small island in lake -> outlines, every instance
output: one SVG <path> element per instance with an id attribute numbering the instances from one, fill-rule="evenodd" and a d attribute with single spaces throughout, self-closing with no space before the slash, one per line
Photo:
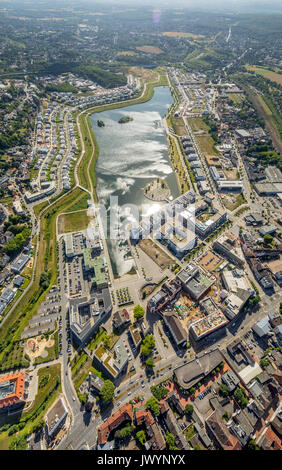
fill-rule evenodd
<path id="1" fill-rule="evenodd" d="M 159 178 L 154 180 L 146 186 L 144 190 L 144 194 L 147 198 L 152 200 L 155 201 L 161 201 L 168 200 L 170 196 L 170 190 L 166 182 Z"/>
<path id="2" fill-rule="evenodd" d="M 134 118 L 127 116 L 123 116 L 125 117 L 120 118 L 118 122 L 119 123 L 121 124 L 126 123 L 134 120 L 132 119 Z"/>
<path id="3" fill-rule="evenodd" d="M 98 127 L 105 127 L 105 123 L 101 120 L 97 120 L 97 123 Z"/>

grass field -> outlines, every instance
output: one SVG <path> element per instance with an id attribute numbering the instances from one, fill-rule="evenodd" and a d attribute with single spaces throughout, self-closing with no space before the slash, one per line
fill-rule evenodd
<path id="1" fill-rule="evenodd" d="M 202 118 L 198 117 L 194 117 L 192 118 L 188 118 L 188 122 L 193 132 L 204 131 L 204 132 L 208 132 L 209 128 L 208 127 L 205 123 Z"/>
<path id="2" fill-rule="evenodd" d="M 84 192 L 83 192 L 84 194 L 79 201 L 74 204 L 68 208 L 69 209 L 65 212 L 72 212 L 76 211 L 83 210 L 87 209 L 88 204 L 87 203 L 89 199 L 90 198 L 88 193 Z"/>
<path id="3" fill-rule="evenodd" d="M 58 220 L 58 233 L 61 234 L 71 232 L 75 232 L 81 230 L 85 230 L 88 226 L 89 222 L 89 218 L 87 215 L 87 211 L 85 210 L 81 210 L 77 212 L 72 212 L 65 214 L 63 214 L 59 215 Z"/>
<path id="4" fill-rule="evenodd" d="M 160 48 L 152 46 L 139 46 L 141 47 L 136 47 L 136 49 L 142 52 L 153 54 L 159 55 L 157 54 L 162 54 L 163 52 Z"/>
<path id="5" fill-rule="evenodd" d="M 117 55 L 120 56 L 132 56 L 137 55 L 137 53 L 133 51 L 121 51 L 120 53 L 119 51 Z"/>
<path id="6" fill-rule="evenodd" d="M 219 155 L 219 152 L 216 150 L 214 145 L 215 145 L 214 141 L 210 135 L 206 135 L 204 136 L 196 136 L 196 139 L 198 143 L 199 147 L 201 151 L 204 155 L 215 156 Z"/>
<path id="7" fill-rule="evenodd" d="M 193 118 L 189 118 L 188 121 L 198 143 L 200 149 L 202 153 L 206 156 L 216 156 L 220 154 L 215 147 L 215 143 L 212 137 L 208 133 L 209 127 L 205 123 L 202 118 L 198 117 Z M 196 134 L 199 132 L 199 135 Z"/>
<path id="8" fill-rule="evenodd" d="M 34 282 L 22 301 L 9 316 L 6 321 L 1 327 L 0 334 L 0 340 L 7 340 L 11 334 L 15 340 L 20 338 L 21 332 L 35 313 L 38 306 L 44 299 L 47 291 L 43 292 L 40 288 L 39 281 L 41 273 L 45 270 L 49 270 L 51 275 L 50 286 L 56 283 L 57 275 L 56 240 L 56 218 L 61 212 L 66 212 L 72 208 L 85 202 L 85 192 L 79 188 L 75 188 L 64 195 L 60 200 L 56 201 L 57 197 L 51 198 L 50 203 L 54 203 L 50 208 L 48 202 L 43 202 L 41 207 L 37 211 L 37 216 L 41 213 L 41 227 L 40 238 L 38 248 L 38 256 Z M 103 111 L 107 109 L 121 108 L 122 107 L 145 102 L 151 99 L 153 95 L 155 86 L 164 86 L 168 84 L 166 75 L 163 70 L 158 69 L 159 75 L 150 73 L 149 76 L 153 78 L 147 82 L 146 90 L 143 96 L 132 100 L 130 102 L 114 103 L 109 106 L 104 106 L 89 109 L 87 113 Z M 91 163 L 90 170 L 95 179 L 95 174 L 93 170 L 98 154 L 98 149 L 96 146 L 95 150 L 96 154 Z M 84 161 L 83 168 L 86 169 L 89 163 L 89 157 L 86 165 Z M 87 186 L 89 186 L 89 182 L 87 178 Z M 86 125 L 86 120 L 84 119 L 84 125 Z"/>
<path id="9" fill-rule="evenodd" d="M 38 256 L 34 282 L 26 295 L 21 302 L 10 315 L 1 327 L 0 334 L 0 341 L 8 340 L 10 334 L 14 340 L 19 339 L 21 332 L 27 324 L 36 311 L 38 306 L 43 300 L 46 293 L 40 289 L 39 282 L 41 273 L 46 269 L 51 272 L 50 286 L 56 283 L 57 272 L 56 243 L 56 217 L 60 212 L 64 212 L 71 206 L 79 202 L 84 193 L 80 188 L 76 188 L 71 192 L 69 192 L 52 206 L 52 208 L 45 209 L 45 212 L 42 213 L 41 224 L 41 230 L 38 251 Z"/>
<path id="10" fill-rule="evenodd" d="M 272 103 L 268 98 L 264 96 L 256 95 L 256 99 L 262 109 L 266 119 L 267 119 L 269 123 L 278 136 L 281 138 L 282 132 L 282 121 L 281 117 L 277 112 Z"/>
<path id="11" fill-rule="evenodd" d="M 162 269 L 166 269 L 169 265 L 173 263 L 173 260 L 168 254 L 152 241 L 148 239 L 144 239 L 140 241 L 139 245 L 142 250 Z"/>
<path id="12" fill-rule="evenodd" d="M 192 33 L 182 32 L 163 32 L 162 34 L 165 36 L 169 37 L 180 38 L 191 38 L 193 39 L 202 38 L 205 36 L 201 35 L 197 35 Z"/>
<path id="13" fill-rule="evenodd" d="M 237 104 L 241 104 L 245 99 L 245 98 L 244 94 L 236 93 L 227 93 L 227 96 L 232 100 L 235 105 Z"/>
<path id="14" fill-rule="evenodd" d="M 245 68 L 250 71 L 254 71 L 257 74 L 262 76 L 279 84 L 282 85 L 282 74 L 273 71 L 262 67 L 250 65 L 246 65 Z"/>
<path id="15" fill-rule="evenodd" d="M 231 194 L 223 194 L 223 196 L 222 201 L 225 207 L 231 211 L 233 211 L 239 207 L 247 202 L 243 194 L 239 194 L 235 195 Z"/>
<path id="16" fill-rule="evenodd" d="M 178 136 L 183 136 L 187 134 L 186 128 L 182 117 L 177 118 L 173 116 L 171 116 L 171 120 L 172 126 L 175 132 Z"/>

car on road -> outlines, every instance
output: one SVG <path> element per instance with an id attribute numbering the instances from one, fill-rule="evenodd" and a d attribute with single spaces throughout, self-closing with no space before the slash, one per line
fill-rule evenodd
<path id="1" fill-rule="evenodd" d="M 144 388 L 145 386 L 145 384 L 142 384 L 141 387 Z"/>
<path id="2" fill-rule="evenodd" d="M 75 396 L 72 397 L 73 401 L 75 401 Z"/>
<path id="3" fill-rule="evenodd" d="M 131 392 L 128 392 L 128 396 L 132 395 L 131 394 Z"/>

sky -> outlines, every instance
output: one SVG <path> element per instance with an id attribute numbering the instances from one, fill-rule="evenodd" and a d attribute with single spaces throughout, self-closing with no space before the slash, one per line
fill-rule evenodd
<path id="1" fill-rule="evenodd" d="M 228 11 L 236 13 L 261 12 L 282 12 L 282 4 L 281 0 L 134 0 L 134 2 L 131 0 L 104 0 L 105 5 L 107 3 L 116 5 L 123 4 L 134 6 L 138 5 L 147 6 L 151 6 L 155 8 L 167 8 L 174 7 L 187 8 L 195 10 L 210 11 L 208 10 L 217 11 Z M 83 4 L 85 2 L 95 5 L 95 0 L 83 0 Z M 76 0 L 76 4 L 79 5 L 79 0 Z"/>
<path id="2" fill-rule="evenodd" d="M 156 8 L 181 8 L 190 9 L 194 11 L 209 11 L 225 13 L 225 12 L 240 13 L 270 13 L 277 12 L 282 13 L 282 0 L 60 0 L 62 1 L 54 0 L 0 0 L 0 7 L 16 5 L 31 7 L 37 7 L 39 11 L 41 5 L 45 8 L 49 6 L 61 8 L 70 7 L 76 7 L 90 5 L 92 10 L 96 5 L 100 7 L 103 5 L 126 6 L 130 7 L 141 6 Z"/>

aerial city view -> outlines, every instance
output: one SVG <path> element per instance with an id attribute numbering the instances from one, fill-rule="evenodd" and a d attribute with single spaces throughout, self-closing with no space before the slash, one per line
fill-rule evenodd
<path id="1" fill-rule="evenodd" d="M 274 0 L 198 1 L 62 0 L 0 1 L 0 451 L 27 450 L 89 450 L 101 455 L 158 455 L 153 452 L 205 450 L 212 455 L 214 450 L 282 450 L 282 109 L 281 2 Z"/>

